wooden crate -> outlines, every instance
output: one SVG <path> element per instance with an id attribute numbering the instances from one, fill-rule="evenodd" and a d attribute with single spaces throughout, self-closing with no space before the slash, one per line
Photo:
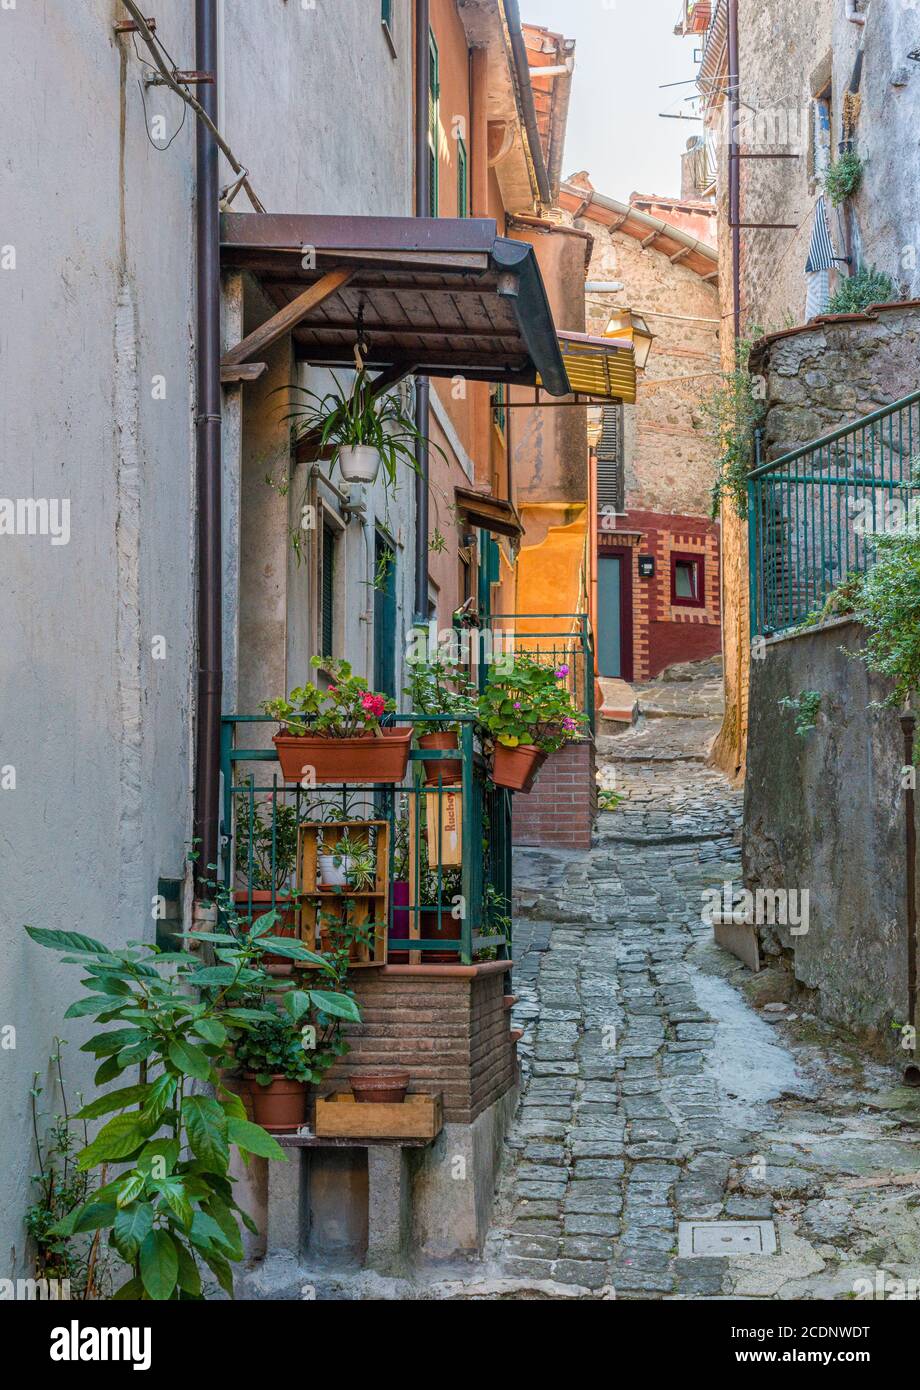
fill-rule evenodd
<path id="1" fill-rule="evenodd" d="M 432 867 L 459 867 L 462 863 L 462 791 L 458 788 L 429 789 L 425 793 L 427 839 L 429 863 Z"/>
<path id="2" fill-rule="evenodd" d="M 348 917 L 356 926 L 371 922 L 377 923 L 370 946 L 352 945 L 350 968 L 377 968 L 386 964 L 389 902 L 389 824 L 385 821 L 304 822 L 299 829 L 297 868 L 297 880 L 301 903 L 298 916 L 300 938 L 310 949 L 328 951 L 331 945 L 329 915 L 343 921 Z M 347 889 L 321 889 L 316 885 L 320 843 L 334 844 L 347 831 L 353 839 L 368 845 L 376 831 L 376 876 L 373 888 L 358 892 Z M 302 965 L 304 969 L 319 969 L 310 965 Z"/>
<path id="3" fill-rule="evenodd" d="M 442 1095 L 408 1094 L 403 1104 L 373 1103 L 357 1103 L 350 1092 L 340 1092 L 316 1101 L 314 1131 L 317 1137 L 368 1139 L 435 1139 L 443 1126 Z"/>

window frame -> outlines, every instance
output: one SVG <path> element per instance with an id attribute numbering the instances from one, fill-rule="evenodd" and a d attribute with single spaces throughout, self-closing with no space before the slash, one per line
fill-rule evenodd
<path id="1" fill-rule="evenodd" d="M 706 609 L 705 583 L 706 573 L 706 557 L 705 552 L 672 551 L 670 558 L 670 601 L 673 607 Z M 698 597 L 692 598 L 678 595 L 676 588 L 678 565 L 689 565 L 695 570 L 697 578 L 696 586 Z"/>

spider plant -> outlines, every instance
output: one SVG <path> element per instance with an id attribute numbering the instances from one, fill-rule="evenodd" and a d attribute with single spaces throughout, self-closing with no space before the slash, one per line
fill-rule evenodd
<path id="1" fill-rule="evenodd" d="M 422 436 L 396 396 L 375 394 L 375 380 L 363 367 L 356 375 L 350 390 L 346 389 L 332 372 L 334 388 L 321 395 L 305 387 L 292 385 L 288 388 L 295 398 L 290 412 L 284 419 L 294 422 L 295 437 L 314 436 L 318 451 L 322 452 L 332 445 L 331 473 L 342 449 L 367 445 L 376 450 L 384 466 L 388 486 L 395 487 L 399 460 L 416 469 L 415 449 Z M 443 452 L 432 440 L 428 446 Z"/>

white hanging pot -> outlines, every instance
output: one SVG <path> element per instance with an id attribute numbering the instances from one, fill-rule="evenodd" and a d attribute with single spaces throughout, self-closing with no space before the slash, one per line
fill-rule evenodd
<path id="1" fill-rule="evenodd" d="M 351 867 L 351 857 L 347 855 L 339 856 L 331 854 L 322 853 L 318 855 L 319 873 L 319 879 L 322 885 L 328 887 L 345 887 L 348 883 L 348 877 Z M 336 864 L 336 857 L 340 862 Z"/>
<path id="2" fill-rule="evenodd" d="M 367 484 L 375 482 L 380 466 L 380 456 L 376 448 L 366 445 L 342 447 L 337 455 L 342 478 L 345 482 Z"/>

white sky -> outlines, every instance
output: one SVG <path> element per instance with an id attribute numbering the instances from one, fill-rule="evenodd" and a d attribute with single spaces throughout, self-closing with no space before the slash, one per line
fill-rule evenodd
<path id="1" fill-rule="evenodd" d="M 659 85 L 694 77 L 693 53 L 700 39 L 674 37 L 673 30 L 681 11 L 681 0 L 521 0 L 522 21 L 542 25 L 577 41 L 576 62 L 563 172 L 564 176 L 585 168 L 598 191 L 625 201 L 631 192 L 678 194 L 680 190 L 680 155 L 688 139 L 702 130 L 700 122 L 659 118 L 659 112 L 690 112 L 696 108 L 683 99 L 696 92 L 693 84 L 659 90 Z"/>

